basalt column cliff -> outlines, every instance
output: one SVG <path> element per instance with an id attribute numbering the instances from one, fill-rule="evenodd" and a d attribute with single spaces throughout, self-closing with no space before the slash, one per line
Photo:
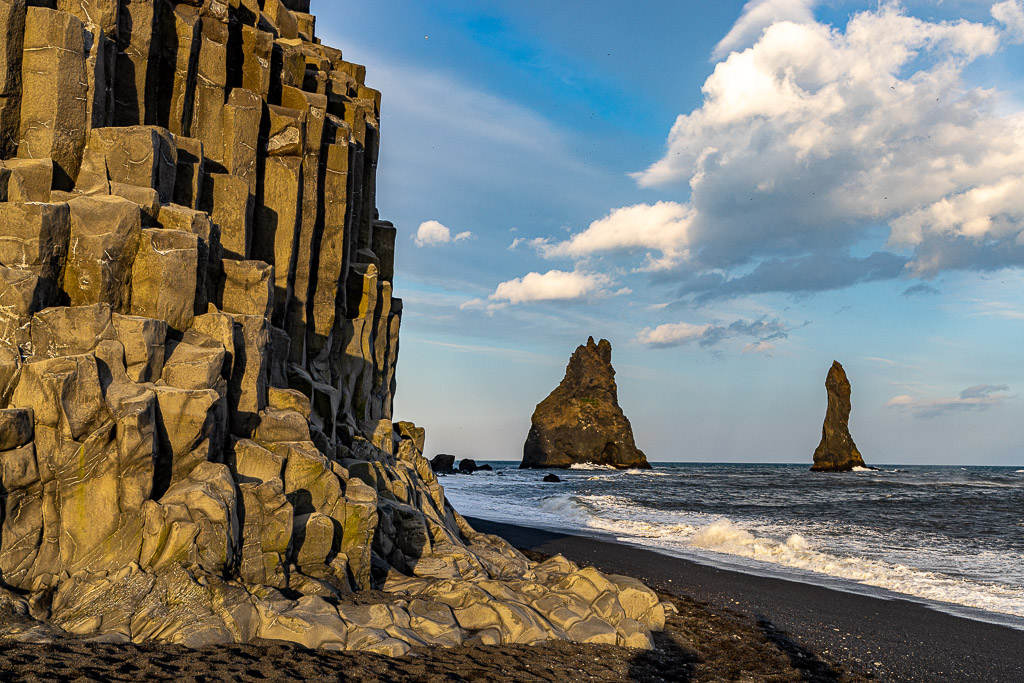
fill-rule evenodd
<path id="1" fill-rule="evenodd" d="M 559 558 L 535 565 L 500 539 L 475 533 L 450 506 L 422 454 L 424 430 L 391 419 L 402 305 L 391 295 L 396 228 L 375 216 L 375 183 L 381 95 L 364 84 L 365 70 L 317 41 L 308 0 L 36 0 L 0 0 L 0 527 L 0 636 L 36 640 L 72 637 L 203 644 L 273 638 L 326 647 L 401 653 L 418 644 L 525 643 L 554 638 L 650 646 L 649 630 L 663 625 L 664 613 L 654 594 L 636 582 L 579 568 Z M 346 595 L 370 587 L 394 594 L 376 604 Z"/>

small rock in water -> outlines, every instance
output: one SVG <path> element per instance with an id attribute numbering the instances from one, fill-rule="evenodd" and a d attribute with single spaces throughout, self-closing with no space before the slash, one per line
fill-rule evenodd
<path id="1" fill-rule="evenodd" d="M 491 471 L 492 467 L 489 465 L 478 466 L 474 459 L 466 458 L 460 461 L 458 471 L 461 473 L 471 474 L 477 471 Z"/>
<path id="2" fill-rule="evenodd" d="M 431 468 L 435 473 L 444 474 L 452 474 L 455 472 L 454 468 L 455 456 L 448 454 L 436 454 L 430 462 Z"/>
<path id="3" fill-rule="evenodd" d="M 544 482 L 561 482 L 561 479 L 556 475 L 552 473 L 548 473 L 550 474 L 545 475 L 543 479 Z"/>

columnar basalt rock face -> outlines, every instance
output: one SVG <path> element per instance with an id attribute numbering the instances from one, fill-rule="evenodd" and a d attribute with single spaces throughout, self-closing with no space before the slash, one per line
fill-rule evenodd
<path id="1" fill-rule="evenodd" d="M 849 431 L 849 419 L 851 411 L 851 385 L 841 364 L 834 360 L 827 376 L 825 384 L 827 392 L 827 408 L 822 430 L 822 439 L 814 453 L 812 471 L 849 471 L 856 467 L 866 467 Z"/>
<path id="2" fill-rule="evenodd" d="M 62 0 L 46 3 L 0 0 L 0 607 L 35 619 L 1 619 L 0 636 L 37 640 L 75 636 L 199 645 L 277 637 L 313 647 L 364 649 L 397 655 L 423 643 L 522 642 L 559 638 L 647 646 L 664 613 L 650 590 L 560 561 L 535 566 L 501 539 L 476 533 L 448 504 L 423 452 L 424 430 L 391 419 L 402 305 L 392 294 L 395 227 L 377 218 L 374 201 L 381 94 L 365 85 L 365 69 L 316 40 L 308 0 Z M 351 604 L 344 594 L 373 587 L 397 593 L 388 604 Z"/>
<path id="3" fill-rule="evenodd" d="M 590 463 L 625 468 L 650 468 L 645 456 L 636 446 L 630 423 L 618 404 L 614 370 L 611 364 L 611 344 L 603 339 L 597 344 L 591 336 L 586 344 L 579 346 L 570 358 L 564 378 L 556 389 L 536 407 L 524 449 L 524 456 L 519 468 L 567 468 L 574 464 Z"/>

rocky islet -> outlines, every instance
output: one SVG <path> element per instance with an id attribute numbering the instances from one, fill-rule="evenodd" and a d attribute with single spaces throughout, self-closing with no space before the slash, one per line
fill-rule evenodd
<path id="1" fill-rule="evenodd" d="M 556 389 L 537 406 L 533 414 L 520 468 L 568 468 L 575 464 L 607 465 L 622 469 L 650 467 L 643 452 L 636 447 L 631 425 L 618 404 L 615 372 L 611 364 L 611 343 L 604 339 L 596 343 L 591 336 L 585 344 L 579 346 L 571 356 L 564 377 Z"/>
<path id="2" fill-rule="evenodd" d="M 403 302 L 392 295 L 396 228 L 376 215 L 375 190 L 381 95 L 365 84 L 366 69 L 318 41 L 308 0 L 53 0 L 0 0 L 0 502 L 0 608 L 8 614 L 1 637 L 40 641 L 61 637 L 200 645 L 276 638 L 315 647 L 399 654 L 421 644 L 531 643 L 554 638 L 650 648 L 650 631 L 663 628 L 664 607 L 640 582 L 579 567 L 559 557 L 533 563 L 498 537 L 476 533 L 447 502 L 423 450 L 423 429 L 391 419 Z M 381 589 L 379 601 L 346 600 L 351 591 Z"/>

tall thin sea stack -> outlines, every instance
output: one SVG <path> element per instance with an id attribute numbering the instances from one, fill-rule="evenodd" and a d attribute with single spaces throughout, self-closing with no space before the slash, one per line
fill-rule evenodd
<path id="1" fill-rule="evenodd" d="M 856 467 L 864 467 L 865 464 L 850 434 L 848 425 L 851 408 L 851 385 L 842 366 L 838 361 L 834 361 L 830 369 L 825 382 L 828 403 L 822 431 L 822 439 L 814 453 L 812 471 L 849 471 Z"/>
<path id="2" fill-rule="evenodd" d="M 614 370 L 611 364 L 611 343 L 603 339 L 597 344 L 591 336 L 587 343 L 578 347 L 569 361 L 564 378 L 556 389 L 536 407 L 527 439 L 524 445 L 524 456 L 519 468 L 567 468 L 574 464 L 590 463 L 621 468 L 650 468 L 644 453 L 636 447 L 631 426 L 618 404 Z"/>

